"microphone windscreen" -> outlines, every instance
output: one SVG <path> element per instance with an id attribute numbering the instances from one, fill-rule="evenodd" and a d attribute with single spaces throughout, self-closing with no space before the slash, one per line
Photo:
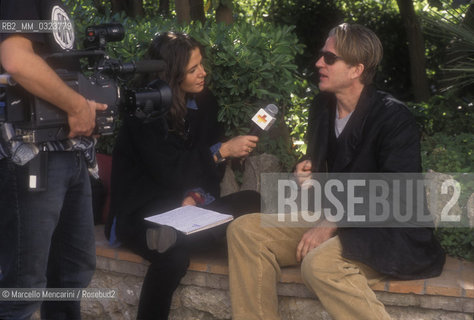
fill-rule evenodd
<path id="1" fill-rule="evenodd" d="M 278 111 L 279 111 L 277 106 L 273 104 L 268 104 L 265 108 L 264 110 L 269 113 L 272 117 L 276 117 L 277 113 L 278 115 Z"/>

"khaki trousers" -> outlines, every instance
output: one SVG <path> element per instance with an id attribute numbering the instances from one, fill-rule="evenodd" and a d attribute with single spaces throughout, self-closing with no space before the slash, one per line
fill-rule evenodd
<path id="1" fill-rule="evenodd" d="M 232 222 L 227 229 L 227 237 L 229 253 L 229 268 L 230 286 L 233 320 L 253 320 L 280 319 L 278 312 L 278 302 L 276 284 L 280 277 L 280 267 L 296 265 L 296 248 L 303 234 L 308 230 L 307 226 L 290 226 L 286 223 L 278 222 L 277 215 L 263 214 L 249 214 L 241 217 Z M 302 277 L 304 282 L 318 297 L 329 314 L 336 320 L 340 319 L 347 320 L 353 319 L 370 320 L 390 319 L 382 303 L 378 301 L 374 293 L 369 286 L 383 279 L 382 275 L 362 263 L 342 258 L 342 249 L 339 238 L 335 236 L 309 252 L 301 264 Z"/>

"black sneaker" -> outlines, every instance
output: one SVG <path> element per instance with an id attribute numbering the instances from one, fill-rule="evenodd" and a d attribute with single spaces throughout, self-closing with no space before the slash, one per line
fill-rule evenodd
<path id="1" fill-rule="evenodd" d="M 176 229 L 166 225 L 162 225 L 155 228 L 148 228 L 146 232 L 146 237 L 147 245 L 150 250 L 157 250 L 160 254 L 165 252 L 176 243 L 177 237 L 177 233 Z"/>

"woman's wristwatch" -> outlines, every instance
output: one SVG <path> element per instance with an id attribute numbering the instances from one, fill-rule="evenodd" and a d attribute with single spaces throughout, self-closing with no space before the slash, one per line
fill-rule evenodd
<path id="1" fill-rule="evenodd" d="M 217 150 L 216 154 L 215 152 L 215 155 L 217 159 L 217 163 L 221 163 L 226 161 L 226 158 L 222 157 L 221 152 L 220 154 L 220 150 Z"/>

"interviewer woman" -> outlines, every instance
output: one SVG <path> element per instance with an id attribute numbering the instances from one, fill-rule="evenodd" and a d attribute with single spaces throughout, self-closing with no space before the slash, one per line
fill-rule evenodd
<path id="1" fill-rule="evenodd" d="M 157 76 L 168 83 L 172 90 L 173 102 L 166 118 L 145 123 L 131 116 L 124 120 L 113 154 L 111 215 L 112 235 L 127 247 L 151 262 L 142 287 L 137 319 L 167 319 L 173 293 L 188 268 L 190 252 L 206 246 L 225 234 L 225 227 L 200 232 L 193 236 L 185 236 L 168 227 L 162 227 L 143 221 L 145 217 L 186 205 L 196 205 L 237 216 L 247 213 L 260 211 L 260 196 L 254 192 L 241 192 L 219 198 L 219 184 L 223 174 L 225 159 L 235 157 L 240 158 L 248 156 L 259 140 L 254 136 L 238 136 L 223 143 L 220 126 L 217 121 L 217 105 L 215 97 L 205 86 L 205 72 L 202 62 L 202 53 L 199 43 L 185 34 L 168 32 L 155 38 L 149 48 L 147 58 L 165 60 L 167 69 Z"/>

